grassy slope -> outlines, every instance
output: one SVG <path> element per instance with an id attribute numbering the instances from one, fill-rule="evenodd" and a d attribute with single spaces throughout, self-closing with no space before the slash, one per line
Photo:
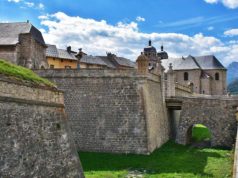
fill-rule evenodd
<path id="1" fill-rule="evenodd" d="M 153 178 L 172 178 L 179 177 L 177 178 L 207 177 L 211 177 L 222 178 L 231 176 L 232 165 L 231 156 L 231 151 L 226 150 L 212 149 L 199 149 L 191 148 L 188 146 L 184 146 L 173 143 L 175 142 L 170 141 L 160 148 L 148 156 L 140 155 L 134 155 L 116 154 L 96 153 L 80 152 L 80 157 L 85 172 L 86 178 L 111 178 L 124 177 L 128 174 L 128 170 L 145 170 L 148 172 L 143 176 Z"/>
<path id="2" fill-rule="evenodd" d="M 19 66 L 13 64 L 0 59 L 0 74 L 2 74 L 13 77 L 18 80 L 23 80 L 28 81 L 34 84 L 39 85 L 54 86 L 54 84 L 45 79 L 44 79 L 40 77 L 32 71 L 26 68 Z"/>
<path id="3" fill-rule="evenodd" d="M 208 128 L 203 125 L 199 124 L 197 124 L 193 127 L 192 134 L 192 139 L 197 142 L 204 140 L 209 140 L 211 138 L 211 134 Z"/>

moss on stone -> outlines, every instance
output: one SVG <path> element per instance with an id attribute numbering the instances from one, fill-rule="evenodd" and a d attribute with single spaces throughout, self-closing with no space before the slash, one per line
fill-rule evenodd
<path id="1" fill-rule="evenodd" d="M 13 78 L 19 80 L 23 81 L 27 81 L 35 85 L 46 86 L 55 87 L 55 85 L 49 81 L 45 79 L 40 77 L 31 70 L 20 66 L 18 66 L 4 60 L 0 59 L 0 74 L 2 74 L 11 77 L 15 77 Z"/>

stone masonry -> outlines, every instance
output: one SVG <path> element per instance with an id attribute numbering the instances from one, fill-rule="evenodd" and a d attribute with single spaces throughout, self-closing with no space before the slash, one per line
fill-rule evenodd
<path id="1" fill-rule="evenodd" d="M 190 143 L 191 136 L 192 132 L 192 128 L 194 124 L 202 124 L 206 126 L 210 130 L 211 134 L 211 146 L 232 147 L 235 141 L 237 128 L 236 113 L 237 108 L 238 104 L 238 98 L 226 97 L 193 97 L 188 98 L 183 98 L 182 109 L 178 125 L 176 140 L 177 143 L 182 144 L 186 144 Z"/>
<path id="2" fill-rule="evenodd" d="M 0 85 L 0 177 L 5 178 L 21 178 L 36 177 L 43 178 L 47 177 L 68 178 L 84 178 L 83 173 L 77 153 L 71 138 L 64 109 L 63 94 L 56 90 L 34 88 L 12 82 L 0 80 Z"/>
<path id="3" fill-rule="evenodd" d="M 40 76 L 45 77 L 56 83 L 59 88 L 64 91 L 65 104 L 66 108 L 66 112 L 69 118 L 73 134 L 78 150 L 89 151 L 124 153 L 130 153 L 147 154 L 159 147 L 169 139 L 169 128 L 162 96 L 160 77 L 156 75 L 150 74 L 144 75 L 138 74 L 136 70 L 35 70 Z"/>

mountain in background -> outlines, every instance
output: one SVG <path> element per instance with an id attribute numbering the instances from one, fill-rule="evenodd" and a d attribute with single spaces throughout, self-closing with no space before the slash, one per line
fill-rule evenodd
<path id="1" fill-rule="evenodd" d="M 229 93 L 234 94 L 238 94 L 238 79 L 236 79 L 228 85 L 227 90 Z"/>
<path id="2" fill-rule="evenodd" d="M 227 88 L 228 92 L 230 92 L 232 94 L 238 94 L 238 62 L 232 62 L 227 68 L 227 82 L 228 86 Z"/>
<path id="3" fill-rule="evenodd" d="M 232 83 L 235 79 L 238 79 L 238 62 L 232 62 L 227 68 L 227 83 L 228 85 Z"/>

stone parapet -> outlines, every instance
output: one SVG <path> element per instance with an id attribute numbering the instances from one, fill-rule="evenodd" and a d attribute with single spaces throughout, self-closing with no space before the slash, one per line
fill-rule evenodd
<path id="1" fill-rule="evenodd" d="M 33 101 L 37 103 L 53 104 L 64 107 L 64 101 L 63 94 L 61 91 L 57 90 L 50 90 L 33 87 L 25 86 L 27 85 L 22 85 L 12 82 L 8 82 L 5 80 L 2 81 L 0 78 L 0 98 L 11 98 L 19 101 L 23 101 L 27 102 Z"/>
<path id="2" fill-rule="evenodd" d="M 175 96 L 188 96 L 192 95 L 193 92 L 192 91 L 191 87 L 182 85 L 178 83 L 175 83 Z"/>

